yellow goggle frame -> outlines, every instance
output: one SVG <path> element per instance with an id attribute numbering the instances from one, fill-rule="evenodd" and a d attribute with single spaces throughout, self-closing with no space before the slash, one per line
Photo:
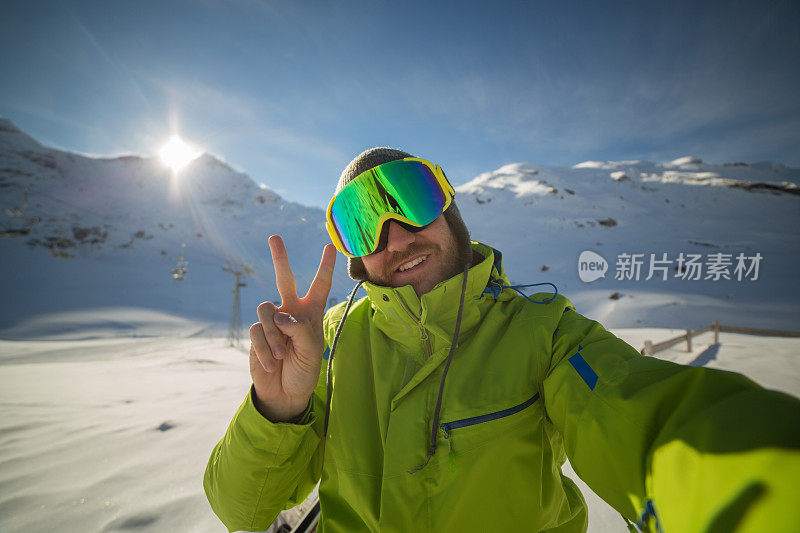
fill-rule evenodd
<path id="1" fill-rule="evenodd" d="M 332 198 L 326 211 L 326 228 L 335 247 L 346 256 L 352 258 L 374 253 L 379 245 L 381 234 L 386 223 L 390 220 L 395 220 L 412 226 L 421 228 L 433 221 L 438 215 L 422 224 L 419 216 L 416 220 L 397 212 L 391 211 L 392 207 L 402 211 L 402 205 L 408 207 L 408 212 L 423 212 L 428 218 L 437 213 L 441 214 L 449 207 L 455 192 L 440 166 L 424 159 L 411 157 L 386 163 L 360 173 Z M 360 200 L 365 196 L 372 201 L 373 215 L 377 214 L 376 207 L 386 209 L 376 220 L 370 220 L 366 211 L 362 220 L 358 218 L 358 212 L 353 213 L 344 206 L 340 208 L 342 217 L 347 217 L 351 223 L 348 228 L 358 228 L 361 242 L 364 253 L 357 255 L 348 250 L 334 220 L 334 211 L 337 199 L 350 195 Z M 402 162 L 416 163 L 418 171 L 420 164 L 428 169 L 435 181 L 421 171 L 415 172 L 414 165 L 402 165 Z M 397 181 L 400 177 L 407 182 L 404 192 Z M 436 199 L 439 191 L 444 201 L 440 208 Z M 365 241 L 371 237 L 371 242 Z M 386 202 L 391 201 L 391 206 Z"/>

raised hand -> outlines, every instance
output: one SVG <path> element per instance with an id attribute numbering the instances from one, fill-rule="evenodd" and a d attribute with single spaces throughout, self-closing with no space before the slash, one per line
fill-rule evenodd
<path id="1" fill-rule="evenodd" d="M 281 306 L 277 308 L 270 302 L 261 303 L 257 309 L 259 321 L 250 327 L 250 371 L 256 394 L 256 407 L 265 417 L 274 422 L 289 421 L 304 411 L 316 386 L 320 372 L 324 346 L 322 322 L 325 305 L 331 288 L 336 252 L 333 244 L 328 244 L 324 249 L 317 273 L 306 295 L 298 298 L 295 280 L 290 268 L 286 249 L 280 236 L 274 235 L 269 238 L 269 245 L 276 276 L 276 283 L 281 299 Z"/>

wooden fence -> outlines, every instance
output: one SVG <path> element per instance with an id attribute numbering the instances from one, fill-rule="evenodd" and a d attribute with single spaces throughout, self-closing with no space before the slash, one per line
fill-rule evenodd
<path id="1" fill-rule="evenodd" d="M 712 325 L 696 330 L 687 329 L 685 334 L 654 344 L 651 340 L 646 340 L 644 346 L 639 352 L 643 355 L 653 355 L 682 342 L 686 343 L 688 352 L 692 352 L 692 338 L 707 332 L 714 332 L 714 344 L 719 344 L 719 333 L 724 332 L 766 336 L 793 337 L 800 337 L 800 332 L 753 328 L 720 325 L 716 320 Z"/>

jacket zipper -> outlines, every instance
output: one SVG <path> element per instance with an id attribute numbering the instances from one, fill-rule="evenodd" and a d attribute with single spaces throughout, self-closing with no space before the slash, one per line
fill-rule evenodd
<path id="1" fill-rule="evenodd" d="M 445 439 L 449 439 L 452 430 L 482 423 L 506 417 L 518 413 L 536 402 L 539 396 L 538 391 L 533 397 L 520 404 L 500 411 L 445 423 L 440 425 L 440 429 L 444 432 Z"/>
<path id="2" fill-rule="evenodd" d="M 430 359 L 432 355 L 432 350 L 430 340 L 427 329 L 420 323 L 421 339 L 425 348 L 426 356 L 426 360 Z"/>
<path id="3" fill-rule="evenodd" d="M 427 330 L 422 323 L 421 320 L 418 320 L 402 300 L 398 298 L 401 306 L 406 312 L 412 320 L 416 323 L 420 330 L 420 337 L 423 343 L 425 350 L 426 356 L 426 360 L 430 359 L 432 355 L 432 350 L 429 335 Z"/>

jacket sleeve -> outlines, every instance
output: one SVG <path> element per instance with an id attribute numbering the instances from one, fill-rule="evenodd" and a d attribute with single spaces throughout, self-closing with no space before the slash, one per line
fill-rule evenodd
<path id="1" fill-rule="evenodd" d="M 746 532 L 765 531 L 800 531 L 800 508 L 797 504 L 797 481 L 800 477 L 800 401 L 788 395 L 764 389 L 740 374 L 699 367 L 689 367 L 642 355 L 599 325 L 575 312 L 569 300 L 559 298 L 556 302 L 563 310 L 553 337 L 552 358 L 542 387 L 547 415 L 563 436 L 566 453 L 574 469 L 592 490 L 628 519 L 655 530 L 687 533 L 705 531 Z"/>
<path id="2" fill-rule="evenodd" d="M 230 423 L 225 435 L 213 450 L 206 469 L 203 483 L 206 495 L 213 510 L 229 531 L 264 531 L 273 522 L 281 510 L 293 507 L 303 502 L 311 492 L 320 478 L 322 469 L 322 452 L 321 433 L 326 399 L 325 392 L 326 360 L 323 360 L 319 380 L 308 407 L 297 423 L 272 423 L 258 412 L 253 402 L 253 386 Z"/>

